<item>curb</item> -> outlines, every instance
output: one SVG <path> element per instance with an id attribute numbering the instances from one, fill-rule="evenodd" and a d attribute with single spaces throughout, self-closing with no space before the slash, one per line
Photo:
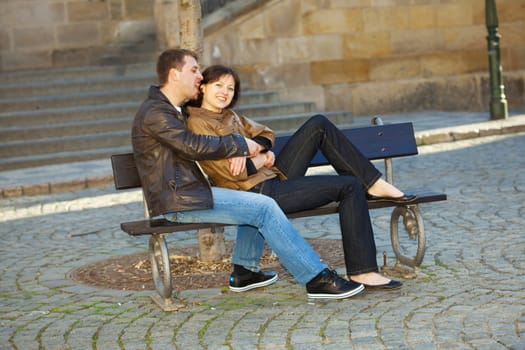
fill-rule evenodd
<path id="1" fill-rule="evenodd" d="M 6 198 L 22 196 L 32 196 L 66 192 L 70 192 L 103 187 L 113 184 L 113 174 L 94 176 L 70 180 L 22 185 L 4 188 L 0 189 L 0 198 Z"/>
<path id="2" fill-rule="evenodd" d="M 522 115 L 503 120 L 497 120 L 484 122 L 452 127 L 443 128 L 417 132 L 415 133 L 416 143 L 418 146 L 435 144 L 438 143 L 451 142 L 489 136 L 502 135 L 525 132 L 525 115 Z"/>

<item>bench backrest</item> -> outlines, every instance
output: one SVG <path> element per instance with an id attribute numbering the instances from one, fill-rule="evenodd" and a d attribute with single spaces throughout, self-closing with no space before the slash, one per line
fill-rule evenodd
<path id="1" fill-rule="evenodd" d="M 370 160 L 378 159 L 391 158 L 413 155 L 418 154 L 412 123 L 399 123 L 395 124 L 377 125 L 376 126 L 342 129 L 341 130 L 350 141 Z M 115 187 L 118 190 L 141 187 L 140 181 L 132 153 L 111 155 L 112 165 Z M 277 137 L 273 151 L 277 155 L 292 135 L 286 135 Z M 318 152 L 310 164 L 310 166 L 317 166 L 329 164 L 322 154 Z"/>
<path id="2" fill-rule="evenodd" d="M 396 124 L 378 125 L 374 126 L 342 129 L 341 130 L 350 141 L 370 160 L 399 157 L 418 154 L 412 123 L 398 123 Z M 276 137 L 275 146 L 273 150 L 276 156 L 292 135 L 284 136 Z M 318 152 L 310 163 L 310 166 L 316 166 L 329 164 L 321 152 Z"/>
<path id="3" fill-rule="evenodd" d="M 135 163 L 133 153 L 128 153 L 124 154 L 111 155 L 111 159 L 115 189 L 120 190 L 141 187 L 141 183 Z"/>

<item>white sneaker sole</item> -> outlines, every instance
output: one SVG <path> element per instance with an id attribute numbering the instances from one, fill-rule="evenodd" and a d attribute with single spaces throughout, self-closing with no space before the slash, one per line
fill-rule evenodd
<path id="1" fill-rule="evenodd" d="M 363 285 L 360 285 L 360 286 L 354 289 L 344 293 L 338 294 L 331 294 L 311 293 L 307 293 L 308 298 L 311 299 L 342 299 L 350 297 L 356 295 L 360 293 L 365 289 Z"/>
<path id="2" fill-rule="evenodd" d="M 257 283 L 252 284 L 242 287 L 235 287 L 229 286 L 229 289 L 234 292 L 243 292 L 258 288 L 268 286 L 274 283 L 278 280 L 278 275 L 276 274 L 275 276 L 268 280 Z"/>

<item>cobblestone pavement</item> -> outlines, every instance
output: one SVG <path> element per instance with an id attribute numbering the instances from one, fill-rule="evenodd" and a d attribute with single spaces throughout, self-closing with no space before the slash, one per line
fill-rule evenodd
<path id="1" fill-rule="evenodd" d="M 111 187 L 50 195 L 0 199 L 0 226 L 2 241 L 0 252 L 0 349 L 272 349 L 525 349 L 525 133 L 487 137 L 420 147 L 420 156 L 394 160 L 396 182 L 401 188 L 426 187 L 448 193 L 448 201 L 421 205 L 427 236 L 427 251 L 420 272 L 416 278 L 404 279 L 404 287 L 398 291 L 369 292 L 347 300 L 309 303 L 304 288 L 292 282 L 279 282 L 274 286 L 240 295 L 219 288 L 181 292 L 190 308 L 177 313 L 163 313 L 150 300 L 151 291 L 137 292 L 106 290 L 75 284 L 67 278 L 68 272 L 87 263 L 146 250 L 147 238 L 132 238 L 120 231 L 118 223 L 140 217 L 142 212 L 140 192 L 132 191 L 117 194 Z M 337 217 L 333 215 L 293 221 L 303 234 L 312 238 L 339 239 Z M 378 260 L 382 265 L 382 250 L 393 256 L 388 232 L 390 209 L 371 211 L 378 247 Z M 195 243 L 195 234 L 189 233 L 177 239 L 169 237 L 169 247 Z M 330 172 L 326 167 L 317 171 Z"/>

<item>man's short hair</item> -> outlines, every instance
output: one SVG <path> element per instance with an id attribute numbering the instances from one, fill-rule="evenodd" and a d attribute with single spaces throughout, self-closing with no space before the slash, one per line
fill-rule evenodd
<path id="1" fill-rule="evenodd" d="M 161 53 L 159 57 L 157 63 L 157 72 L 158 82 L 161 87 L 167 83 L 169 72 L 172 67 L 178 70 L 181 70 L 185 63 L 185 57 L 190 56 L 195 58 L 195 60 L 199 60 L 197 54 L 193 51 L 186 49 L 177 48 L 179 49 L 168 49 Z"/>

